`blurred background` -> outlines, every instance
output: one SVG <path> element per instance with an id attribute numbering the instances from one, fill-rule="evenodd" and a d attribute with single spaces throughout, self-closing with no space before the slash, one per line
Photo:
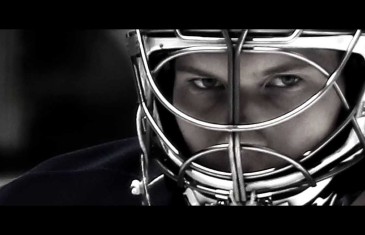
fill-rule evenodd
<path id="1" fill-rule="evenodd" d="M 4 185 L 42 161 L 57 155 L 90 146 L 128 137 L 135 136 L 135 113 L 137 109 L 136 97 L 131 68 L 125 42 L 125 34 L 127 30 L 46 30 L 0 30 L 0 186 Z"/>

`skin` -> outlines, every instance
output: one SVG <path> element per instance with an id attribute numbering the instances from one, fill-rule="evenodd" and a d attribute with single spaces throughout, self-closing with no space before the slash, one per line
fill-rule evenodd
<path id="1" fill-rule="evenodd" d="M 240 124 L 246 124 L 262 122 L 279 116 L 297 107 L 321 89 L 325 84 L 327 78 L 315 68 L 297 59 L 285 55 L 262 53 L 245 53 L 241 55 L 240 94 Z M 228 96 L 227 55 L 218 54 L 197 54 L 189 55 L 176 59 L 176 76 L 173 95 L 173 104 L 182 111 L 196 118 L 210 122 L 224 124 L 228 124 Z M 275 126 L 255 131 L 241 132 L 241 143 L 257 145 L 273 149 L 278 152 L 297 160 L 302 157 L 304 153 L 312 149 L 322 141 L 335 128 L 341 108 L 341 102 L 333 88 L 325 96 L 305 112 L 286 122 Z M 191 124 L 181 119 L 177 118 L 178 125 L 189 148 L 192 153 L 199 151 L 215 144 L 228 143 L 228 133 L 208 130 Z M 280 167 L 288 164 L 282 160 L 258 153 L 248 151 L 243 153 L 242 164 L 244 172 L 251 172 L 274 167 Z M 319 64 L 330 73 L 334 71 L 341 61 L 335 51 L 324 51 L 299 50 L 294 53 L 299 53 Z M 199 163 L 218 170 L 229 171 L 229 163 L 227 153 L 216 153 L 201 159 Z M 344 92 L 343 77 L 338 80 L 339 87 Z"/>

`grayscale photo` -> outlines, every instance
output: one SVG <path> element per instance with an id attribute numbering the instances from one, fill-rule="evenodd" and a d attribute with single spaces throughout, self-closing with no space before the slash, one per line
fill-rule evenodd
<path id="1" fill-rule="evenodd" d="M 18 30 L 2 29 L 0 33 L 0 90 L 0 206 L 63 206 L 67 205 L 108 206 L 365 206 L 365 158 L 365 33 L 360 29 L 121 29 L 75 30 Z"/>

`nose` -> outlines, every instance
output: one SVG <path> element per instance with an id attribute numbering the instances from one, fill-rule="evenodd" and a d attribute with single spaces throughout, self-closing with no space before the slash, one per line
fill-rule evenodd
<path id="1" fill-rule="evenodd" d="M 259 130 L 254 130 L 256 131 L 251 131 L 241 132 L 240 135 L 240 143 L 242 144 L 246 144 L 264 147 L 268 147 L 268 145 L 267 140 L 263 131 Z M 229 143 L 230 139 L 230 133 L 225 133 L 222 141 L 218 141 L 221 143 Z"/>
<path id="2" fill-rule="evenodd" d="M 252 94 L 252 91 L 240 91 L 240 97 L 238 110 L 239 114 L 239 124 L 250 124 L 257 123 L 268 120 L 265 108 L 264 101 L 259 98 L 257 94 Z M 260 129 L 262 130 L 257 130 L 240 132 L 240 142 L 244 144 L 249 144 L 263 146 L 267 146 L 267 142 L 265 136 L 265 129 Z M 229 143 L 230 135 L 229 133 L 225 133 L 223 137 L 224 137 L 224 143 Z"/>
<path id="3" fill-rule="evenodd" d="M 259 91 L 255 91 L 252 89 L 245 89 L 240 89 L 238 109 L 239 117 L 239 124 L 250 124 L 262 122 L 269 120 L 271 118 L 270 113 L 268 102 L 263 96 L 259 94 Z"/>
<path id="4" fill-rule="evenodd" d="M 250 124 L 262 122 L 268 120 L 269 116 L 269 110 L 267 110 L 268 104 L 265 105 L 265 99 L 259 93 L 259 91 L 242 86 L 240 89 L 238 109 L 239 117 L 239 124 Z M 246 131 L 240 133 L 240 142 L 243 143 L 256 145 L 263 146 L 267 146 L 267 142 L 265 137 L 264 130 L 255 130 L 253 131 Z M 229 133 L 224 137 L 227 144 L 229 140 Z"/>

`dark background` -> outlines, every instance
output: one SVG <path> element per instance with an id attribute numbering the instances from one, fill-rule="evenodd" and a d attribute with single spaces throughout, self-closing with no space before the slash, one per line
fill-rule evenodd
<path id="1" fill-rule="evenodd" d="M 56 155 L 98 144 L 135 135 L 135 113 L 137 108 L 135 91 L 130 64 L 125 43 L 125 30 L 46 30 L 0 30 L 0 175 L 15 172 L 19 174 L 31 168 L 40 162 Z"/>

